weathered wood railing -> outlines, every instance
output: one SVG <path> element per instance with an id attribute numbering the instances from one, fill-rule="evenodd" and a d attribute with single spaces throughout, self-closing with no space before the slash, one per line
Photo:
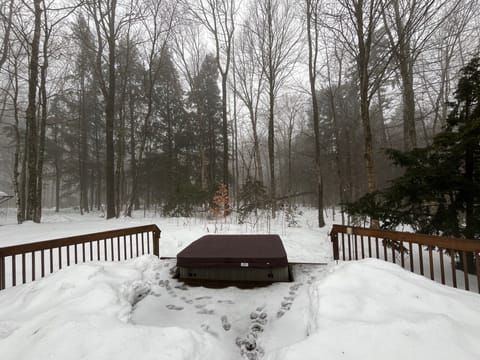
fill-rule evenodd
<path id="1" fill-rule="evenodd" d="M 91 261 L 120 261 L 146 254 L 153 254 L 159 257 L 159 247 L 160 229 L 155 225 L 140 226 L 114 230 L 24 244 L 0 248 L 0 290 L 10 286 L 15 286 L 19 283 L 25 283 L 37 279 L 71 264 L 76 264 Z"/>
<path id="2" fill-rule="evenodd" d="M 373 257 L 400 264 L 403 268 L 407 268 L 411 271 L 425 275 L 425 268 L 429 269 L 430 280 L 440 279 L 442 284 L 447 284 L 456 288 L 462 281 L 465 290 L 471 290 L 470 283 L 476 281 L 477 289 L 480 294 L 480 240 L 472 240 L 403 232 L 338 225 L 333 225 L 330 235 L 333 247 L 334 260 L 356 260 L 368 257 Z M 468 258 L 474 265 L 474 275 L 468 272 Z M 445 268 L 444 253 L 450 258 L 450 264 Z M 463 265 L 459 271 L 457 264 L 458 259 Z"/>

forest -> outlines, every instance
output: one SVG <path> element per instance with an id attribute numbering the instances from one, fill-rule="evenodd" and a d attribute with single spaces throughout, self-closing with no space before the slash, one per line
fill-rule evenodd
<path id="1" fill-rule="evenodd" d="M 213 209 L 216 216 L 267 209 L 273 218 L 280 208 L 306 205 L 318 208 L 318 226 L 324 226 L 323 211 L 326 207 L 341 206 L 383 191 L 395 180 L 410 173 L 404 169 L 424 149 L 441 152 L 438 135 L 455 125 L 449 117 L 461 113 L 458 103 L 464 100 L 457 87 L 480 50 L 480 3 L 476 0 L 67 0 L 0 0 L 0 190 L 14 195 L 18 223 L 41 220 L 43 208 L 76 207 L 80 213 L 101 209 L 107 218 L 130 216 L 135 209 L 154 209 L 166 216 L 188 216 Z M 473 139 L 472 176 L 479 180 L 478 137 Z M 478 127 L 480 91 L 469 104 L 476 106 Z M 385 222 L 385 217 L 370 209 L 366 214 Z M 479 206 L 475 201 L 467 215 L 473 218 Z M 366 205 L 350 211 L 365 214 Z M 390 198 L 389 206 L 402 206 Z M 420 199 L 430 204 L 436 199 Z"/>

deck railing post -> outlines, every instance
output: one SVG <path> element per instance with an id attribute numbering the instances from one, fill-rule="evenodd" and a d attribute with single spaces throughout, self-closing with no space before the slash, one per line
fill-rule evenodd
<path id="1" fill-rule="evenodd" d="M 480 250 L 476 250 L 478 251 L 475 251 L 476 271 L 477 280 L 477 284 L 479 295 L 480 293 Z"/>
<path id="2" fill-rule="evenodd" d="M 331 235 L 331 239 L 333 247 L 333 254 L 334 260 L 339 260 L 339 250 L 338 237 L 338 233 L 332 229 Z"/>
<path id="3" fill-rule="evenodd" d="M 158 257 L 160 256 L 159 251 L 159 244 L 161 231 L 160 230 L 157 226 L 156 229 L 153 230 L 153 254 Z"/>
<path id="4" fill-rule="evenodd" d="M 1 290 L 5 289 L 6 285 L 5 284 L 5 271 L 6 273 L 5 266 L 5 259 L 3 255 L 1 255 L 0 258 L 0 290 Z"/>

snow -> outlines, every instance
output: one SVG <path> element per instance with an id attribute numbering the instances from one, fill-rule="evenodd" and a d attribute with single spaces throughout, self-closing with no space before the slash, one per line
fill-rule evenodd
<path id="1" fill-rule="evenodd" d="M 0 197 L 8 196 L 5 192 L 1 191 L 0 192 Z"/>
<path id="2" fill-rule="evenodd" d="M 331 261 L 331 247 L 326 229 L 318 229 L 314 226 L 315 212 L 306 210 L 301 217 L 299 227 L 289 229 L 281 218 L 266 225 L 259 226 L 213 223 L 204 219 L 167 219 L 154 216 L 104 221 L 97 213 L 81 217 L 73 213 L 46 213 L 44 224 L 0 225 L 0 246 L 117 228 L 156 223 L 162 231 L 160 249 L 162 256 L 174 256 L 177 251 L 205 233 L 271 232 L 280 233 L 290 260 L 324 262 L 329 265 L 297 264 L 293 266 L 294 282 L 249 289 L 186 286 L 172 277 L 175 260 L 145 256 L 123 262 L 93 262 L 69 267 L 34 282 L 0 291 L 0 359 L 62 359 L 229 359 L 287 360 L 294 359 L 449 359 L 453 357 L 467 360 L 480 359 L 480 295 L 447 287 L 402 269 L 397 265 L 374 259 L 335 263 Z"/>

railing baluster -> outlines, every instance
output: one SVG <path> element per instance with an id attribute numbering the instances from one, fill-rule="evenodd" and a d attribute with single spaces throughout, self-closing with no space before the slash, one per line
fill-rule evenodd
<path id="1" fill-rule="evenodd" d="M 44 255 L 44 251 L 42 248 L 41 253 L 41 277 L 43 278 L 45 275 L 45 270 Z"/>
<path id="2" fill-rule="evenodd" d="M 361 251 L 362 259 L 366 258 L 365 257 L 364 244 L 364 239 L 363 235 L 360 236 L 361 246 Z"/>
<path id="3" fill-rule="evenodd" d="M 375 237 L 376 253 L 376 258 L 379 259 L 380 259 L 380 258 L 379 251 L 380 253 L 379 246 L 379 241 L 378 237 Z"/>
<path id="4" fill-rule="evenodd" d="M 358 248 L 357 235 L 355 235 L 357 234 L 353 235 L 354 239 L 354 244 L 355 256 L 355 260 L 358 260 Z"/>
<path id="5" fill-rule="evenodd" d="M 453 287 L 456 288 L 457 288 L 456 274 L 455 257 L 455 251 L 452 249 L 450 249 L 451 261 L 452 279 L 453 283 Z"/>
<path id="6" fill-rule="evenodd" d="M 86 262 L 85 251 L 85 244 L 83 241 L 82 246 L 82 262 L 84 263 Z"/>
<path id="7" fill-rule="evenodd" d="M 398 242 L 400 243 L 400 247 L 401 259 L 401 264 L 402 268 L 405 268 L 404 253 L 404 248 L 403 241 Z"/>
<path id="8" fill-rule="evenodd" d="M 139 254 L 139 244 L 138 233 L 136 234 L 135 235 L 136 241 L 135 239 L 136 245 L 136 255 L 138 258 Z"/>
<path id="9" fill-rule="evenodd" d="M 468 264 L 467 260 L 466 251 L 462 251 L 463 268 L 464 276 L 464 282 L 465 290 L 469 290 L 469 286 L 468 269 Z"/>
<path id="10" fill-rule="evenodd" d="M 68 245 L 66 246 L 67 258 L 67 267 L 70 266 L 70 246 Z"/>
<path id="11" fill-rule="evenodd" d="M 372 256 L 371 238 L 372 237 L 368 236 L 368 255 L 370 259 Z"/>
<path id="12" fill-rule="evenodd" d="M 342 235 L 342 251 L 343 259 L 345 262 L 346 258 L 345 245 L 345 242 L 344 233 L 340 234 Z"/>
<path id="13" fill-rule="evenodd" d="M 475 257 L 476 271 L 477 281 L 478 293 L 480 293 L 480 250 L 476 250 L 478 251 L 475 251 Z"/>
<path id="14" fill-rule="evenodd" d="M 13 255 L 12 258 L 12 286 L 16 286 L 16 255 Z"/>
<path id="15" fill-rule="evenodd" d="M 105 239 L 103 240 L 104 248 L 104 260 L 107 261 L 107 239 Z"/>
<path id="16" fill-rule="evenodd" d="M 22 283 L 25 284 L 26 282 L 26 274 L 25 257 L 25 253 L 22 253 L 22 258 L 21 256 L 22 262 Z"/>
<path id="17" fill-rule="evenodd" d="M 384 238 L 382 244 L 383 244 L 384 254 L 384 260 L 387 261 L 388 261 L 387 250 L 387 244 L 388 240 Z"/>
<path id="18" fill-rule="evenodd" d="M 6 277 L 5 262 L 5 258 L 2 254 L 2 256 L 0 256 L 0 290 L 2 290 L 6 288 Z"/>
<path id="19" fill-rule="evenodd" d="M 414 272 L 414 261 L 413 250 L 413 246 L 411 241 L 409 241 L 409 250 L 410 266 L 410 271 L 413 272 Z"/>
<path id="20" fill-rule="evenodd" d="M 434 269 L 432 253 L 432 247 L 430 246 L 428 247 L 429 255 L 429 262 L 430 276 L 431 280 L 434 280 Z"/>
<path id="21" fill-rule="evenodd" d="M 145 251 L 144 244 L 144 232 L 142 232 L 141 235 L 141 241 L 142 255 L 144 255 L 145 254 L 144 249 Z"/>
<path id="22" fill-rule="evenodd" d="M 32 267 L 31 271 L 32 277 L 32 281 L 36 280 L 35 279 L 35 252 L 31 252 L 31 267 Z"/>
<path id="23" fill-rule="evenodd" d="M 96 241 L 97 245 L 97 261 L 100 261 L 100 241 L 98 240 Z"/>
<path id="24" fill-rule="evenodd" d="M 441 280 L 442 284 L 445 284 L 445 275 L 444 264 L 443 249 L 441 248 L 439 248 L 440 263 L 441 275 Z"/>
<path id="25" fill-rule="evenodd" d="M 396 258 L 395 249 L 395 245 L 394 245 L 396 242 L 392 240 L 390 240 L 391 249 L 392 257 L 392 261 L 395 265 L 396 263 Z"/>
<path id="26" fill-rule="evenodd" d="M 130 258 L 133 258 L 133 248 L 132 239 L 132 235 L 128 236 L 130 237 Z"/>
<path id="27" fill-rule="evenodd" d="M 114 237 L 110 238 L 111 256 L 111 260 L 114 261 L 114 249 L 113 242 L 113 238 Z"/>
<path id="28" fill-rule="evenodd" d="M 147 253 L 150 254 L 150 233 L 152 234 L 151 238 L 153 239 L 153 233 L 149 232 L 147 234 Z"/>
<path id="29" fill-rule="evenodd" d="M 59 247 L 58 249 L 59 265 L 59 269 L 62 269 L 62 247 Z"/>
<path id="30" fill-rule="evenodd" d="M 74 263 L 77 264 L 78 264 L 78 255 L 77 244 L 73 245 L 74 247 Z"/>
<path id="31" fill-rule="evenodd" d="M 117 260 L 120 261 L 120 236 L 118 236 L 117 239 Z"/>
<path id="32" fill-rule="evenodd" d="M 127 258 L 127 242 L 125 234 L 123 237 L 124 251 L 124 260 L 128 259 Z"/>
<path id="33" fill-rule="evenodd" d="M 53 273 L 53 248 L 50 248 L 49 256 L 50 264 L 50 273 Z"/>
<path id="34" fill-rule="evenodd" d="M 421 246 L 421 244 L 418 244 L 419 255 L 420 271 L 421 275 L 424 275 L 423 257 L 423 250 Z"/>

